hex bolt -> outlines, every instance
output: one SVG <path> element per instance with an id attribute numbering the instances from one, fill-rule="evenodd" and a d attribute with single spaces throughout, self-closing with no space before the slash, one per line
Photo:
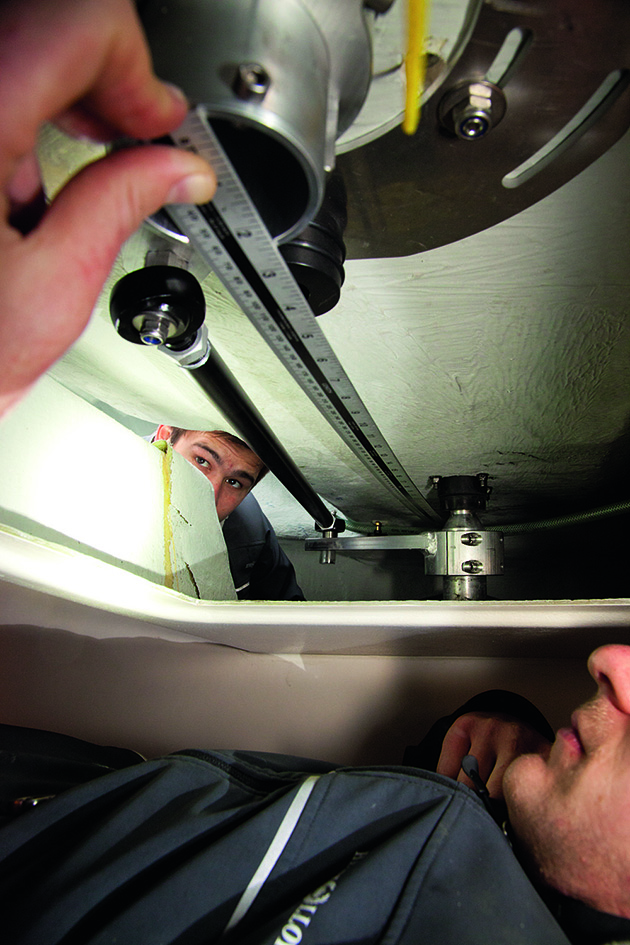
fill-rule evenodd
<path id="1" fill-rule="evenodd" d="M 462 544 L 469 546 L 476 546 L 482 543 L 483 539 L 482 535 L 476 532 L 469 532 L 462 534 L 461 539 Z"/>
<path id="2" fill-rule="evenodd" d="M 439 120 L 446 129 L 462 140 L 476 140 L 485 136 L 504 116 L 506 108 L 506 99 L 502 89 L 485 80 L 475 82 L 465 83 L 450 90 L 441 101 L 438 110 Z"/>
<path id="3" fill-rule="evenodd" d="M 336 564 L 336 551 L 331 548 L 320 551 L 319 562 L 321 564 Z M 335 529 L 324 529 L 321 536 L 325 539 L 333 539 L 337 537 L 337 533 Z"/>
<path id="4" fill-rule="evenodd" d="M 270 83 L 270 77 L 264 67 L 257 63 L 250 62 L 240 64 L 237 69 L 232 88 L 235 94 L 240 98 L 244 100 L 257 100 L 263 98 L 269 89 Z"/>
<path id="5" fill-rule="evenodd" d="M 462 571 L 468 574 L 478 574 L 482 572 L 484 568 L 483 563 L 478 560 L 473 559 L 462 562 L 461 567 Z"/>

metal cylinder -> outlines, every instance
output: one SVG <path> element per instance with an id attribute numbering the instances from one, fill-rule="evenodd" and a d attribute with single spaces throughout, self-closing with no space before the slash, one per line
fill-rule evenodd
<path id="1" fill-rule="evenodd" d="M 444 508 L 449 511 L 449 516 L 442 530 L 436 533 L 437 545 L 435 554 L 425 559 L 425 573 L 443 576 L 443 600 L 484 600 L 487 594 L 487 576 L 503 574 L 503 535 L 483 529 L 475 511 L 485 507 L 488 491 L 486 475 L 476 476 L 447 477 L 444 481 L 434 476 L 437 487 L 442 487 L 441 501 Z M 461 507 L 464 500 L 467 507 Z"/>
<path id="2" fill-rule="evenodd" d="M 445 576 L 443 579 L 443 600 L 485 600 L 487 596 L 487 578 L 476 576 Z"/>
<path id="3" fill-rule="evenodd" d="M 326 167 L 334 161 L 334 141 L 355 116 L 366 95 L 370 80 L 371 49 L 361 0 L 220 0 L 140 0 L 139 10 L 158 76 L 180 86 L 193 104 L 204 105 L 222 145 L 272 235 L 284 240 L 299 232 L 315 214 L 323 196 Z"/>
<path id="4" fill-rule="evenodd" d="M 343 234 L 347 221 L 345 185 L 342 178 L 334 173 L 328 177 L 323 203 L 315 217 L 307 227 L 295 237 L 281 246 L 281 253 L 316 317 L 328 311 L 337 304 L 345 277 L 343 265 L 346 255 Z"/>

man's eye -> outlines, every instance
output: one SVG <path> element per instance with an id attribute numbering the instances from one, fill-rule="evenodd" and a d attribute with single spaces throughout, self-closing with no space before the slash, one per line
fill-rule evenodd
<path id="1" fill-rule="evenodd" d="M 241 482 L 239 480 L 233 479 L 226 479 L 226 481 L 231 487 L 236 489 L 240 489 L 243 487 Z"/>
<path id="2" fill-rule="evenodd" d="M 207 467 L 209 464 L 207 460 L 201 456 L 195 456 L 195 461 L 198 465 Z"/>

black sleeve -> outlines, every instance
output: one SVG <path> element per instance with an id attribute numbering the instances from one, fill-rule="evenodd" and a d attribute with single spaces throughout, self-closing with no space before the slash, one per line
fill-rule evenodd
<path id="1" fill-rule="evenodd" d="M 133 750 L 97 745 L 63 734 L 15 726 L 0 724 L 0 827 L 11 820 L 19 810 L 16 800 L 28 797 L 42 798 L 57 794 L 113 771 L 136 765 L 145 759 Z"/>
<path id="2" fill-rule="evenodd" d="M 505 690 L 489 690 L 473 697 L 451 714 L 438 720 L 418 745 L 406 747 L 403 759 L 405 765 L 421 768 L 435 772 L 439 758 L 443 741 L 447 732 L 456 719 L 469 712 L 485 712 L 491 714 L 509 715 L 527 724 L 552 743 L 555 736 L 551 727 L 540 711 L 523 696 Z"/>

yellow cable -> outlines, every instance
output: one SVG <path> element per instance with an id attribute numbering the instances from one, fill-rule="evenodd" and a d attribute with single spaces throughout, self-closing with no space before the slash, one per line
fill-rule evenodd
<path id="1" fill-rule="evenodd" d="M 407 32 L 407 50 L 405 58 L 406 89 L 405 108 L 402 129 L 406 134 L 411 135 L 415 133 L 419 123 L 421 99 L 424 88 L 424 82 L 426 67 L 426 56 L 424 48 L 429 12 L 430 0 L 407 0 L 408 27 Z"/>

